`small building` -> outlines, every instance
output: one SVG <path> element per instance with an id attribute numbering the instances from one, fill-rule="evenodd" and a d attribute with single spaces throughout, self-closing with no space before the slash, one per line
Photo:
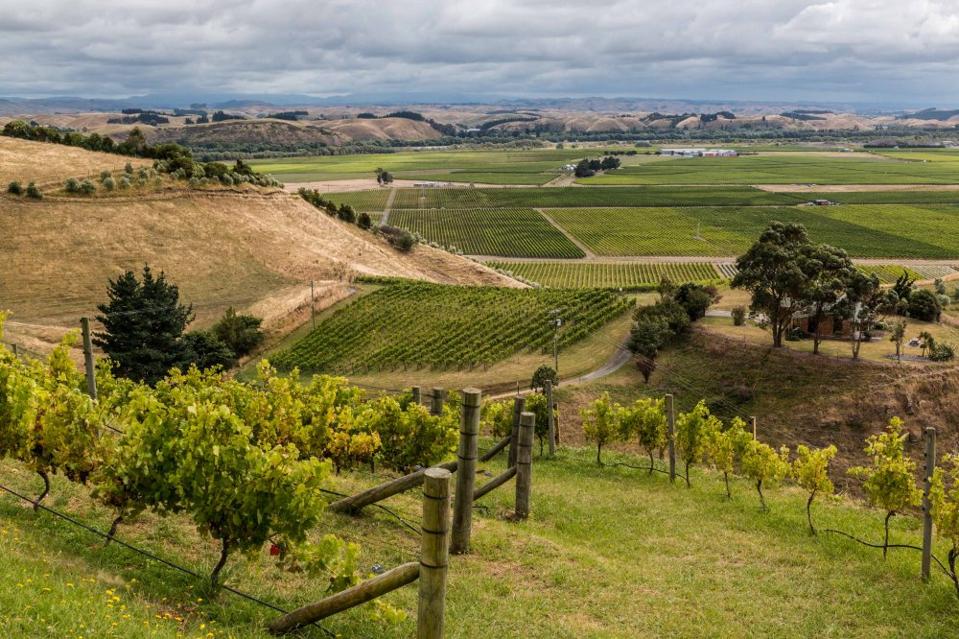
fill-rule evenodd
<path id="1" fill-rule="evenodd" d="M 676 157 L 701 157 L 706 150 L 701 148 L 664 148 L 660 150 L 660 155 Z"/>
<path id="2" fill-rule="evenodd" d="M 836 204 L 835 202 L 827 199 L 815 199 L 811 203 L 817 206 L 828 206 Z"/>
<path id="3" fill-rule="evenodd" d="M 729 149 L 716 149 L 694 148 L 664 148 L 660 150 L 660 155 L 675 157 L 689 158 L 696 157 L 736 157 L 739 152 Z"/>
<path id="4" fill-rule="evenodd" d="M 729 149 L 709 149 L 703 152 L 703 157 L 735 157 L 739 154 L 737 151 Z"/>

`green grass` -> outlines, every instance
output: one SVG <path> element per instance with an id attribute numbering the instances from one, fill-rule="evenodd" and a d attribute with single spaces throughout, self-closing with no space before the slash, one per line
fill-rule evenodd
<path id="1" fill-rule="evenodd" d="M 390 224 L 418 233 L 429 241 L 443 246 L 454 247 L 467 254 L 513 257 L 560 258 L 577 258 L 585 256 L 583 251 L 535 210 L 524 208 L 512 209 L 448 209 L 416 210 L 408 209 L 394 210 L 389 217 Z"/>
<path id="2" fill-rule="evenodd" d="M 511 262 L 490 262 L 490 266 L 512 273 L 547 287 L 556 288 L 603 288 L 633 290 L 648 290 L 657 285 L 664 276 L 676 282 L 709 282 L 723 279 L 711 263 L 642 263 L 638 262 L 610 263 Z"/>
<path id="3" fill-rule="evenodd" d="M 767 488 L 770 512 L 760 513 L 754 490 L 746 481 L 733 481 L 734 500 L 723 499 L 721 479 L 694 468 L 692 489 L 670 484 L 664 477 L 622 467 L 596 467 L 592 450 L 561 449 L 555 460 L 534 459 L 531 519 L 518 524 L 505 520 L 513 505 L 511 484 L 483 498 L 475 512 L 471 555 L 450 558 L 446 625 L 448 637 L 558 639 L 749 637 L 764 638 L 824 637 L 860 638 L 949 637 L 959 633 L 959 600 L 940 574 L 928 586 L 918 580 L 918 555 L 912 551 L 892 551 L 885 562 L 878 552 L 834 536 L 809 537 L 804 520 L 804 495 L 792 489 Z M 195 580 L 169 571 L 116 547 L 104 550 L 91 536 L 0 497 L 0 546 L 3 550 L 0 634 L 26 639 L 64 637 L 204 637 L 267 638 L 263 626 L 274 614 L 224 593 L 212 603 Z M 389 567 L 416 557 L 416 538 L 382 513 L 371 512 L 357 519 L 330 515 L 329 528 L 363 544 L 363 566 L 377 562 Z M 287 608 L 322 597 L 322 585 L 301 575 L 278 572 L 264 553 L 233 565 L 227 580 Z M 184 562 L 211 563 L 211 545 L 200 540 L 181 517 L 143 517 L 143 524 L 126 527 L 121 537 Z M 369 606 L 330 618 L 323 625 L 344 637 L 406 638 L 415 634 L 415 585 L 388 595 L 387 600 L 410 615 L 394 627 L 370 619 Z M 875 541 L 881 536 L 881 514 L 856 507 L 819 500 L 814 508 L 818 526 L 842 529 Z M 91 506 L 84 489 L 57 480 L 53 492 L 68 509 L 103 527 L 109 520 L 106 512 Z M 915 544 L 919 537 L 917 521 L 910 517 L 893 518 L 893 540 Z M 414 521 L 420 506 L 414 490 L 386 502 Z M 354 490 L 378 480 L 365 473 L 346 474 L 336 479 L 339 490 Z M 503 470 L 503 456 L 480 467 L 495 473 Z M 637 463 L 637 458 L 608 453 L 605 461 Z M 318 629 L 302 633 L 309 639 L 325 637 Z"/>
<path id="4" fill-rule="evenodd" d="M 813 241 L 829 243 L 842 248 L 857 257 L 877 257 L 954 258 L 959 255 L 959 207 L 948 206 L 872 205 L 847 205 L 826 207 L 678 208 L 612 208 L 603 210 L 575 209 L 550 210 L 549 214 L 556 222 L 598 254 L 615 256 L 638 255 L 671 255 L 736 256 L 746 250 L 771 221 L 793 222 L 805 225 Z"/>
<path id="5" fill-rule="evenodd" d="M 478 365 L 487 366 L 517 354 L 545 349 L 553 341 L 552 309 L 561 309 L 565 324 L 558 334 L 560 347 L 573 344 L 623 313 L 632 303 L 612 293 L 593 290 L 573 291 L 444 286 L 412 282 L 391 284 L 342 306 L 317 325 L 316 329 L 288 349 L 274 356 L 271 361 L 280 368 L 335 372 L 361 372 L 428 367 L 441 370 L 471 368 Z"/>
<path id="6" fill-rule="evenodd" d="M 559 174 L 562 166 L 587 155 L 587 149 L 538 149 L 534 150 L 444 151 L 402 151 L 393 153 L 273 159 L 250 161 L 256 170 L 273 175 L 279 179 L 288 182 L 313 181 L 373 177 L 375 168 L 382 168 L 400 179 L 429 180 L 507 184 L 543 184 Z"/>
<path id="7" fill-rule="evenodd" d="M 916 184 L 959 183 L 959 164 L 951 162 L 920 162 L 876 156 L 872 159 L 796 155 L 791 156 L 773 155 L 742 156 L 735 158 L 698 158 L 667 160 L 631 167 L 625 167 L 609 173 L 579 180 L 584 184 L 607 185 L 646 184 L 764 184 L 787 183 L 850 184 Z"/>

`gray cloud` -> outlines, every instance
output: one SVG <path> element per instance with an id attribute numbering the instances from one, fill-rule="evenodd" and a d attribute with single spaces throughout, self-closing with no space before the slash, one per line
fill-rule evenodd
<path id="1" fill-rule="evenodd" d="M 0 94 L 29 96 L 67 94 L 101 97 L 163 92 L 337 94 L 391 92 L 488 94 L 492 96 L 627 95 L 717 98 L 959 103 L 959 0 L 834 0 L 826 3 L 797 0 L 599 0 L 584 2 L 533 0 L 232 0 L 133 0 L 124 4 L 101 0 L 34 0 L 0 23 Z"/>

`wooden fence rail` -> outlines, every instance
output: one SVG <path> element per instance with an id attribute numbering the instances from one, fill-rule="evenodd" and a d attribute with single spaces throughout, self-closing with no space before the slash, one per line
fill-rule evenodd
<path id="1" fill-rule="evenodd" d="M 383 500 L 391 496 L 414 489 L 423 483 L 427 469 L 422 469 L 399 478 L 388 481 L 354 495 L 342 498 L 329 504 L 327 508 L 334 512 L 356 514 L 365 507 Z M 436 467 L 451 472 L 456 472 L 459 462 L 455 460 L 441 464 Z"/>
<path id="2" fill-rule="evenodd" d="M 512 435 L 508 435 L 501 440 L 479 458 L 483 463 L 491 460 L 495 457 L 511 443 Z"/>
<path id="3" fill-rule="evenodd" d="M 419 592 L 417 622 L 417 639 L 442 639 L 444 630 L 446 584 L 448 571 L 450 492 L 451 472 L 440 468 L 429 468 L 423 472 L 423 507 L 420 561 L 403 564 L 383 574 L 365 581 L 353 587 L 297 609 L 275 620 L 267 626 L 272 634 L 284 634 L 370 601 L 419 579 Z"/>

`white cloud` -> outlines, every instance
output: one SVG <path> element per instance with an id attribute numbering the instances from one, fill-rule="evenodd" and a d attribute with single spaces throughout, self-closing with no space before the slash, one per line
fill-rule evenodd
<path id="1" fill-rule="evenodd" d="M 98 0 L 36 0 L 0 23 L 0 95 L 64 94 L 111 95 L 169 91 L 337 93 L 396 91 L 506 95 L 583 94 L 833 100 L 959 100 L 959 0 L 836 0 L 828 3 L 791 0 L 599 0 L 572 3 L 559 0 L 284 0 L 208 0 L 132 0 L 123 4 Z"/>

